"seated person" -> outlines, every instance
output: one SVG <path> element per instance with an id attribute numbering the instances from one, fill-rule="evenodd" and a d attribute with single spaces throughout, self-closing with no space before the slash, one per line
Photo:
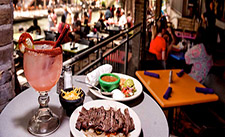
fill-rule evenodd
<path id="1" fill-rule="evenodd" d="M 77 21 L 76 24 L 76 28 L 73 29 L 74 33 L 75 31 L 74 36 L 75 42 L 79 42 L 83 37 L 84 39 L 84 35 L 85 35 L 83 31 L 81 29 L 81 21 Z"/>
<path id="2" fill-rule="evenodd" d="M 174 30 L 172 26 L 169 26 L 167 29 L 167 30 L 170 35 L 172 39 L 171 43 L 172 42 L 171 44 L 173 45 L 177 45 L 178 43 L 179 42 Z"/>
<path id="3" fill-rule="evenodd" d="M 34 31 L 36 31 L 36 34 L 41 35 L 41 30 L 40 26 L 39 26 L 36 18 L 34 18 L 33 21 L 33 25 L 29 27 L 26 31 L 32 33 Z"/>
<path id="4" fill-rule="evenodd" d="M 78 20 L 80 23 L 79 14 L 80 13 L 75 13 L 74 17 L 73 26 L 72 24 L 73 28 L 73 29 L 77 27 L 76 25 Z"/>
<path id="5" fill-rule="evenodd" d="M 169 55 L 166 52 L 166 45 L 167 47 L 165 39 L 162 37 L 165 32 L 166 32 L 166 28 L 164 26 L 162 21 L 161 20 L 157 22 L 157 26 L 156 27 L 157 31 L 156 35 L 157 33 L 156 38 L 155 36 L 153 40 L 151 40 L 151 41 L 149 49 L 149 52 L 156 55 L 157 60 L 166 60 L 166 55 Z"/>
<path id="6" fill-rule="evenodd" d="M 209 51 L 210 51 L 207 44 L 208 43 L 205 35 L 206 33 L 204 28 L 203 27 L 199 27 L 197 32 L 196 37 L 194 44 L 195 44 L 192 48 L 188 49 L 188 50 L 185 54 L 185 58 L 186 64 L 193 64 L 192 69 L 191 67 L 191 71 L 189 74 L 190 76 L 199 82 L 204 82 L 204 80 L 208 74 L 208 73 L 211 68 L 213 64 L 213 61 L 212 56 L 211 56 Z"/>
<path id="7" fill-rule="evenodd" d="M 61 21 L 58 26 L 58 32 L 59 34 L 62 33 L 63 29 L 66 24 L 66 22 L 65 24 L 66 20 L 65 15 L 62 15 L 61 20 Z M 70 41 L 69 33 L 71 32 L 67 32 L 66 37 L 65 35 L 64 39 L 62 43 L 65 43 Z"/>
<path id="8" fill-rule="evenodd" d="M 19 33 L 23 33 L 24 32 L 24 28 L 21 26 L 19 26 L 19 30 L 18 28 Z"/>
<path id="9" fill-rule="evenodd" d="M 173 29 L 172 26 L 170 26 L 166 29 L 168 30 L 163 34 L 163 38 L 166 40 L 167 48 L 167 56 L 168 58 L 168 54 L 172 51 L 173 47 L 173 45 L 177 45 L 178 43 L 178 38 L 177 38 Z"/>
<path id="10" fill-rule="evenodd" d="M 61 33 L 66 23 L 66 20 L 65 15 L 62 15 L 61 17 L 61 21 L 58 26 L 58 33 Z"/>
<path id="11" fill-rule="evenodd" d="M 167 52 L 166 57 L 168 57 L 168 54 L 172 51 L 172 47 L 174 42 L 173 42 L 171 34 L 167 31 L 163 34 L 163 38 L 165 39 L 166 43 L 166 51 L 167 49 L 166 54 Z"/>
<path id="12" fill-rule="evenodd" d="M 101 30 L 101 23 L 99 21 L 94 24 L 94 28 L 92 29 L 96 29 L 99 33 Z M 95 33 L 95 32 L 94 31 L 94 33 Z"/>

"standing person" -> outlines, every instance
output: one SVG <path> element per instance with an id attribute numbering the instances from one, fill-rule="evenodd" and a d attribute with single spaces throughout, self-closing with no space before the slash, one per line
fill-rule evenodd
<path id="1" fill-rule="evenodd" d="M 66 23 L 70 25 L 72 25 L 72 17 L 71 12 L 68 12 L 66 19 Z"/>
<path id="2" fill-rule="evenodd" d="M 195 45 L 185 53 L 185 58 L 186 64 L 193 64 L 192 69 L 191 67 L 191 71 L 189 74 L 190 76 L 199 82 L 204 82 L 204 80 L 208 74 L 208 73 L 211 68 L 213 64 L 213 60 L 209 49 L 207 43 L 205 36 L 205 30 L 203 27 L 199 27 L 197 32 L 195 41 Z"/>
<path id="3" fill-rule="evenodd" d="M 100 17 L 98 21 L 101 23 L 101 30 L 104 30 L 105 26 L 106 27 L 104 23 L 104 18 L 103 17 L 104 15 L 101 11 L 100 13 Z"/>
<path id="4" fill-rule="evenodd" d="M 87 12 L 84 12 L 83 21 L 84 25 L 88 25 L 88 20 L 89 20 Z"/>
<path id="5" fill-rule="evenodd" d="M 63 13 L 65 17 L 66 20 L 68 12 L 68 11 L 66 6 L 64 6 L 64 10 Z"/>
<path id="6" fill-rule="evenodd" d="M 114 18 L 114 14 L 115 8 L 113 4 L 112 7 L 110 9 L 112 16 L 112 18 Z"/>
<path id="7" fill-rule="evenodd" d="M 216 43 L 216 36 L 217 36 L 215 31 L 216 29 L 215 24 L 216 20 L 216 16 L 214 10 L 214 4 L 212 0 L 209 5 L 210 6 L 206 8 L 206 12 L 203 14 L 202 15 L 203 24 L 204 22 L 206 25 L 206 29 L 207 37 L 205 37 L 209 40 L 210 46 L 217 44 Z"/>
<path id="8" fill-rule="evenodd" d="M 88 24 L 88 19 L 89 21 L 87 13 L 88 12 L 84 12 L 84 16 L 83 21 L 85 27 L 84 28 L 84 32 L 87 36 L 88 32 L 89 34 L 90 28 Z"/>
<path id="9" fill-rule="evenodd" d="M 208 28 L 214 28 L 215 27 L 216 17 L 214 10 L 214 3 L 212 2 L 210 2 L 209 6 L 206 10 L 206 12 L 202 14 L 202 19 L 204 24 L 205 23 L 206 24 Z"/>
<path id="10" fill-rule="evenodd" d="M 55 26 L 56 28 L 57 22 L 57 16 L 53 8 L 51 10 L 52 18 Z"/>
<path id="11" fill-rule="evenodd" d="M 49 8 L 48 13 L 48 18 L 49 26 L 48 30 L 50 31 L 53 30 L 54 26 L 55 26 L 52 18 L 51 11 Z"/>
<path id="12" fill-rule="evenodd" d="M 39 26 L 36 18 L 34 18 L 33 21 L 33 25 L 28 28 L 27 31 L 27 32 L 31 32 L 36 31 L 36 34 L 41 35 L 41 30 L 40 26 Z"/>
<path id="13" fill-rule="evenodd" d="M 110 8 L 109 6 L 105 12 L 105 19 L 107 20 L 112 17 L 111 10 L 110 12 Z"/>
<path id="14" fill-rule="evenodd" d="M 121 15 L 121 9 L 122 8 L 118 7 L 116 13 L 117 20 L 118 22 Z"/>
<path id="15" fill-rule="evenodd" d="M 127 18 L 127 22 L 128 28 L 134 27 L 133 26 L 133 19 L 129 10 L 128 12 L 127 16 L 128 14 Z"/>
<path id="16" fill-rule="evenodd" d="M 123 9 L 122 11 L 121 9 L 121 16 L 119 20 L 119 26 L 122 26 L 120 27 L 125 28 L 126 23 L 127 25 L 127 20 L 126 16 Z"/>
<path id="17" fill-rule="evenodd" d="M 88 12 L 89 18 L 88 22 L 90 23 L 92 18 L 92 7 L 90 5 Z"/>

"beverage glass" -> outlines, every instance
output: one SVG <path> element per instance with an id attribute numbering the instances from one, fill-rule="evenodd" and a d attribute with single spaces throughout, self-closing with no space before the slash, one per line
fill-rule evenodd
<path id="1" fill-rule="evenodd" d="M 40 95 L 39 96 L 38 101 L 40 105 L 38 110 L 35 114 L 30 120 L 28 126 L 28 131 L 32 134 L 38 136 L 45 136 L 50 134 L 54 132 L 59 126 L 60 122 L 58 116 L 57 116 L 52 112 L 48 106 L 49 98 L 48 93 L 50 90 L 57 82 L 59 80 L 62 69 L 62 51 L 61 47 L 53 48 L 54 42 L 50 41 L 37 41 L 39 42 L 34 42 L 34 49 L 30 49 L 26 48 L 24 55 L 24 72 L 28 82 Z"/>

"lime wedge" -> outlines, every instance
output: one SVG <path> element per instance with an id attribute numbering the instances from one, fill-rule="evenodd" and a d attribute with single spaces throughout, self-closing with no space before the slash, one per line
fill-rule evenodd
<path id="1" fill-rule="evenodd" d="M 25 32 L 26 33 L 23 33 L 21 34 L 18 42 L 19 48 L 19 50 L 23 53 L 24 53 L 26 48 L 33 49 L 34 49 L 33 40 L 30 34 Z"/>

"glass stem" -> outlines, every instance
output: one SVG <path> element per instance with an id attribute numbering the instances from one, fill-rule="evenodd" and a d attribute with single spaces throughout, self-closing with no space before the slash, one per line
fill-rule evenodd
<path id="1" fill-rule="evenodd" d="M 38 101 L 40 105 L 40 108 L 47 108 L 48 106 L 49 99 L 48 92 L 44 91 L 46 92 L 40 92 L 40 97 L 39 95 Z"/>

